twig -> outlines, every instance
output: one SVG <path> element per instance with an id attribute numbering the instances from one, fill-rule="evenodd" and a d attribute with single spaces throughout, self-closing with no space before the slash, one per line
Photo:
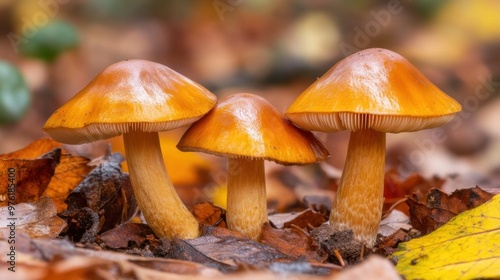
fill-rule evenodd
<path id="1" fill-rule="evenodd" d="M 365 245 L 362 245 L 360 255 L 360 261 L 363 261 L 364 259 L 364 257 Z"/>
<path id="2" fill-rule="evenodd" d="M 339 262 L 342 267 L 345 267 L 345 263 L 341 255 L 337 249 L 336 248 L 333 252 L 335 256 Z"/>
<path id="3" fill-rule="evenodd" d="M 404 202 L 409 198 L 406 197 L 404 198 L 403 198 L 397 201 L 391 205 L 391 206 L 387 211 L 383 213 L 382 218 L 383 219 L 387 217 L 392 211 L 395 208 L 400 204 Z"/>

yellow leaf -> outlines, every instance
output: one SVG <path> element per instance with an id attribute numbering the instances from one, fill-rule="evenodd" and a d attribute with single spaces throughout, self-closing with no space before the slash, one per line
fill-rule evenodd
<path id="1" fill-rule="evenodd" d="M 220 207 L 226 209 L 227 205 L 226 206 L 227 200 L 227 185 L 225 184 L 221 185 L 219 185 L 213 188 L 212 197 L 211 197 L 214 204 L 215 205 Z"/>
<path id="2" fill-rule="evenodd" d="M 500 279 L 500 211 L 500 195 L 496 195 L 490 200 L 477 208 L 461 213 L 444 225 L 428 235 L 401 244 L 398 251 L 391 256 L 397 261 L 397 270 L 407 279 Z"/>

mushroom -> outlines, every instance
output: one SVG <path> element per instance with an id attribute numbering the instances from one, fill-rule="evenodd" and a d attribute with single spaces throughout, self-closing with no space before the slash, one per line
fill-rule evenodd
<path id="1" fill-rule="evenodd" d="M 341 60 L 303 92 L 288 109 L 285 115 L 298 126 L 307 130 L 330 132 L 346 130 L 351 131 L 346 161 L 332 209 L 329 221 L 334 230 L 342 231 L 352 229 L 355 239 L 368 247 L 373 247 L 380 222 L 383 202 L 386 132 L 395 133 L 425 129 L 439 126 L 450 121 L 462 108 L 457 102 L 439 89 L 401 55 L 385 49 L 374 48 L 361 51 Z"/>
<path id="2" fill-rule="evenodd" d="M 158 131 L 169 130 L 192 123 L 200 118 L 216 105 L 216 97 L 205 88 L 163 65 L 145 60 L 129 60 L 116 63 L 108 67 L 99 74 L 84 88 L 65 104 L 53 113 L 44 125 L 44 130 L 56 141 L 69 144 L 79 144 L 109 138 L 123 134 L 125 148 L 132 186 L 140 209 L 149 225 L 158 237 L 171 239 L 176 238 L 194 238 L 199 236 L 199 224 L 179 198 L 170 180 L 164 164 L 158 137 Z"/>
<path id="3" fill-rule="evenodd" d="M 203 152 L 228 158 L 227 209 L 226 215 L 228 227 L 245 235 L 254 240 L 259 240 L 263 224 L 267 221 L 267 213 L 265 179 L 264 172 L 264 160 L 271 160 L 284 165 L 314 163 L 327 158 L 329 154 L 324 146 L 312 133 L 301 130 L 288 121 L 282 114 L 263 98 L 252 94 L 242 93 L 231 95 L 221 102 L 210 112 L 190 127 L 181 138 L 177 146 L 182 151 Z"/>

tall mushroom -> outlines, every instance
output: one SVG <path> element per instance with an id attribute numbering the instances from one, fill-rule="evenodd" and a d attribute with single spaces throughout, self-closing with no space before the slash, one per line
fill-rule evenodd
<path id="1" fill-rule="evenodd" d="M 337 193 L 333 203 L 330 218 L 330 225 L 338 231 L 353 229 L 355 239 L 369 247 L 373 247 L 381 218 L 383 199 L 383 187 L 385 160 L 385 133 L 395 133 L 425 129 L 439 126 L 451 120 L 462 108 L 457 102 L 434 85 L 408 61 L 400 55 L 385 49 L 374 48 L 361 51 L 340 61 L 302 93 L 288 109 L 285 115 L 294 123 L 303 129 L 327 132 L 346 130 L 351 131 L 347 157 Z"/>
<path id="2" fill-rule="evenodd" d="M 210 112 L 190 127 L 182 137 L 177 146 L 180 150 L 185 151 L 203 152 L 228 158 L 228 176 L 227 219 L 228 227 L 242 233 L 252 239 L 256 240 L 260 238 L 262 226 L 267 220 L 266 193 L 264 171 L 264 160 L 271 160 L 283 165 L 314 163 L 327 158 L 329 154 L 324 146 L 312 133 L 301 130 L 292 124 L 268 102 L 264 98 L 251 94 L 244 93 L 231 95 L 221 102 Z"/>
<path id="3" fill-rule="evenodd" d="M 111 65 L 100 73 L 84 88 L 65 104 L 53 113 L 44 126 L 44 130 L 54 139 L 62 143 L 75 144 L 90 142 L 123 134 L 131 181 L 138 204 L 146 220 L 158 237 L 165 238 L 196 238 L 199 234 L 199 224 L 179 198 L 169 178 L 163 160 L 158 138 L 158 132 L 190 124 L 200 118 L 216 105 L 216 97 L 205 88 L 163 65 L 143 60 L 128 60 Z"/>

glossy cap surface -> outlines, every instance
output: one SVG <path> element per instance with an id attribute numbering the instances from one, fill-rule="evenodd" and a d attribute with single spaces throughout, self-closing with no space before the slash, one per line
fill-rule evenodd
<path id="1" fill-rule="evenodd" d="M 329 132 L 344 130 L 374 129 L 383 132 L 395 132 L 412 131 L 439 126 L 451 120 L 455 114 L 461 110 L 460 104 L 440 90 L 406 59 L 400 55 L 389 50 L 375 48 L 361 51 L 341 60 L 301 94 L 289 108 L 285 115 L 296 124 L 304 129 Z"/>
<path id="2" fill-rule="evenodd" d="M 197 120 L 215 106 L 216 96 L 200 85 L 163 65 L 145 60 L 128 60 L 116 63 L 108 67 L 99 74 L 84 88 L 65 104 L 53 113 L 44 126 L 44 130 L 56 141 L 72 144 L 85 143 L 108 138 L 132 131 L 154 132 L 173 129 L 177 127 L 189 124 Z"/>
<path id="3" fill-rule="evenodd" d="M 188 129 L 179 142 L 177 146 L 181 151 L 188 151 L 203 152 L 231 158 L 254 158 L 271 160 L 281 164 L 305 164 L 314 163 L 327 158 L 329 155 L 327 150 L 321 142 L 310 132 L 301 130 L 289 121 L 275 108 L 263 98 L 252 94 L 243 93 L 231 95 L 221 102 L 211 111 Z"/>

